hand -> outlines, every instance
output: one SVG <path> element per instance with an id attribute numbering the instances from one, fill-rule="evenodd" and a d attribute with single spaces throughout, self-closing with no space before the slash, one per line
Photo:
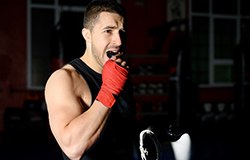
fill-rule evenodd
<path id="1" fill-rule="evenodd" d="M 126 62 L 118 58 L 118 59 L 115 60 L 109 59 L 104 65 L 102 73 L 102 80 L 103 82 L 100 90 L 96 98 L 96 99 L 102 103 L 106 106 L 110 108 L 112 107 L 115 102 L 116 101 L 115 96 L 119 95 L 119 94 L 123 88 L 127 79 L 128 73 L 128 71 L 125 66 L 126 66 Z"/>
<path id="2" fill-rule="evenodd" d="M 107 51 L 107 56 L 111 59 L 117 62 L 117 64 L 120 64 L 118 65 L 125 67 L 123 68 L 129 69 L 129 65 L 128 67 L 126 61 L 122 60 L 124 57 L 124 53 L 122 52 L 117 52 Z"/>

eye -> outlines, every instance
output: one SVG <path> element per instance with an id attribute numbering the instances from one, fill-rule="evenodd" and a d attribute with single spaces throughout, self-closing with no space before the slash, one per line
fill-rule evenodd
<path id="1" fill-rule="evenodd" d="M 108 29 L 103 32 L 111 34 L 112 32 L 112 30 L 110 29 Z"/>
<path id="2" fill-rule="evenodd" d="M 127 32 L 123 29 L 122 28 L 119 32 L 123 34 L 125 34 Z"/>

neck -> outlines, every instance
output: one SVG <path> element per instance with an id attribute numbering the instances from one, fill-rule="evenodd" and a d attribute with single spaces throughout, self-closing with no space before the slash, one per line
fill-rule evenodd
<path id="1" fill-rule="evenodd" d="M 96 72 L 101 74 L 102 70 L 102 68 L 96 60 L 96 58 L 89 52 L 85 51 L 84 55 L 81 57 L 79 58 L 84 62 L 91 68 Z"/>

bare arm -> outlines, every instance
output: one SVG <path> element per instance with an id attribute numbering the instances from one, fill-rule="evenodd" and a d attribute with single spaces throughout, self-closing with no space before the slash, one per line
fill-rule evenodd
<path id="1" fill-rule="evenodd" d="M 95 141 L 98 138 L 101 131 L 102 130 L 108 116 L 110 109 L 106 107 L 100 102 L 95 100 L 91 107 L 88 109 L 85 108 L 81 102 L 81 97 L 78 96 L 76 91 L 78 86 L 73 83 L 74 79 L 70 73 L 65 70 L 59 70 L 52 75 L 48 81 L 45 88 L 45 97 L 48 109 L 50 127 L 59 145 L 66 155 L 72 160 L 79 159 L 82 155 Z M 82 86 L 83 89 L 87 87 Z"/>

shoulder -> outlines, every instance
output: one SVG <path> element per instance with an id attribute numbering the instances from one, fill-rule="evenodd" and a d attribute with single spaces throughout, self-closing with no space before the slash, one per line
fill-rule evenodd
<path id="1" fill-rule="evenodd" d="M 70 65 L 66 65 L 66 66 L 53 72 L 48 79 L 46 85 L 45 84 L 45 89 L 49 88 L 55 85 L 56 86 L 62 86 L 62 84 L 72 83 L 72 82 L 75 72 L 74 68 L 69 66 Z"/>
<path id="2" fill-rule="evenodd" d="M 54 94 L 59 95 L 57 94 L 67 93 L 75 95 L 77 95 L 77 89 L 79 85 L 83 86 L 86 84 L 85 81 L 71 65 L 66 65 L 62 68 L 57 70 L 51 74 L 46 83 L 45 88 L 45 93 L 48 94 Z"/>

